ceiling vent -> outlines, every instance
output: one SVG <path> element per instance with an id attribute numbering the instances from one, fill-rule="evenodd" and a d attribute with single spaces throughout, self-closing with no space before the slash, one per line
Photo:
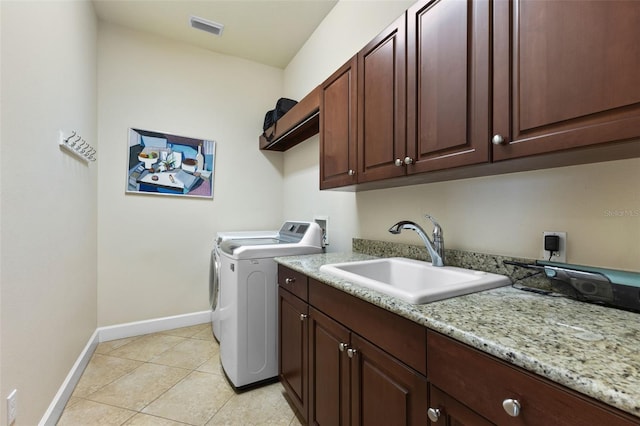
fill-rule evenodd
<path id="1" fill-rule="evenodd" d="M 210 21 L 206 20 L 202 18 L 191 16 L 190 20 L 190 24 L 193 28 L 208 32 L 217 36 L 221 36 L 225 25 Z"/>

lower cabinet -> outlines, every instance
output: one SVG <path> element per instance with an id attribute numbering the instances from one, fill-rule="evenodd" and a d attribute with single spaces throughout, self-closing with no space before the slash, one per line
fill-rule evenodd
<path id="1" fill-rule="evenodd" d="M 306 302 L 298 298 L 288 291 L 280 287 L 278 292 L 279 298 L 279 378 L 296 409 L 306 421 L 308 417 L 308 404 L 309 400 L 308 387 L 308 306 Z"/>
<path id="2" fill-rule="evenodd" d="M 640 420 L 599 402 L 507 363 L 438 333 L 429 331 L 427 339 L 428 353 L 428 370 L 430 385 L 430 398 L 429 417 L 432 424 L 457 425 L 540 425 L 571 426 L 592 425 L 625 426 L 638 425 Z"/>
<path id="3" fill-rule="evenodd" d="M 356 334 L 351 335 L 351 392 L 352 396 L 351 417 L 351 425 L 424 425 L 427 421 L 427 379 Z"/>
<path id="4" fill-rule="evenodd" d="M 350 331 L 332 319 L 311 307 L 310 326 L 310 364 L 309 368 L 310 380 L 310 394 L 311 398 L 309 410 L 310 416 L 309 423 L 315 425 L 350 425 L 350 379 L 351 363 L 348 357 L 348 352 L 350 341 Z"/>
<path id="5" fill-rule="evenodd" d="M 460 402 L 439 389 L 432 384 L 429 385 L 430 403 L 430 407 L 428 411 L 428 416 L 432 424 L 451 426 L 491 426 L 494 424 L 489 421 L 470 409 Z"/>
<path id="6" fill-rule="evenodd" d="M 373 426 L 408 425 L 425 425 L 427 420 L 426 406 L 427 398 L 427 385 L 426 378 L 403 364 L 363 338 L 315 309 L 310 308 L 310 381 L 311 390 L 310 423 L 316 425 L 369 425 Z"/>
<path id="7" fill-rule="evenodd" d="M 309 301 L 296 297 L 283 286 L 279 287 L 280 313 L 280 377 L 290 399 L 302 418 L 310 425 L 385 425 L 427 425 L 427 381 L 425 375 L 405 363 L 417 364 L 426 372 L 426 333 L 424 328 L 410 321 L 314 280 L 309 280 Z M 292 280 L 293 274 L 281 267 L 279 281 Z M 405 361 L 390 354 L 387 348 L 401 352 L 408 349 Z M 363 310 L 372 310 L 373 315 L 362 315 Z M 366 322 L 362 322 L 362 318 L 371 318 Z"/>
<path id="8" fill-rule="evenodd" d="M 508 363 L 348 294 L 280 265 L 279 270 L 280 379 L 301 420 L 309 425 L 445 425 L 450 426 L 529 425 L 580 426 L 584 425 L 639 426 L 640 419 Z"/>

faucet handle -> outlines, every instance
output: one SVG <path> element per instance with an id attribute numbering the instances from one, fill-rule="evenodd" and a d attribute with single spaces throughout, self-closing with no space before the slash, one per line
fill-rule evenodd
<path id="1" fill-rule="evenodd" d="M 425 213 L 425 217 L 431 221 L 433 223 L 434 227 L 433 232 L 434 238 L 437 236 L 442 237 L 443 232 L 441 227 L 438 223 L 431 215 Z"/>

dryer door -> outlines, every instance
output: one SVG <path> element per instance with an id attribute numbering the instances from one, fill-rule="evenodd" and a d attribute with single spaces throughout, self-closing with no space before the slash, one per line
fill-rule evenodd
<path id="1" fill-rule="evenodd" d="M 217 253 L 215 248 L 211 253 L 210 269 L 209 280 L 209 296 L 210 304 L 212 311 L 216 310 L 218 302 L 219 290 L 219 284 L 220 262 L 219 257 Z"/>
<path id="2" fill-rule="evenodd" d="M 209 284 L 209 297 L 212 314 L 211 318 L 212 324 L 212 330 L 214 338 L 219 341 L 220 339 L 220 265 L 220 255 L 215 247 L 211 254 Z"/>

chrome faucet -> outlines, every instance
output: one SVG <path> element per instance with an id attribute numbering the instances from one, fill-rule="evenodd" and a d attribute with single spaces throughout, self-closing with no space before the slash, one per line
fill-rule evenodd
<path id="1" fill-rule="evenodd" d="M 417 224 L 411 221 L 401 221 L 392 226 L 389 230 L 390 233 L 395 234 L 400 234 L 403 229 L 407 229 L 415 231 L 423 241 L 431 258 L 433 266 L 440 267 L 444 266 L 445 255 L 444 254 L 444 243 L 443 232 L 441 227 L 434 218 L 427 214 L 424 216 L 434 224 L 433 233 L 433 241 L 429 238 L 424 230 Z"/>

